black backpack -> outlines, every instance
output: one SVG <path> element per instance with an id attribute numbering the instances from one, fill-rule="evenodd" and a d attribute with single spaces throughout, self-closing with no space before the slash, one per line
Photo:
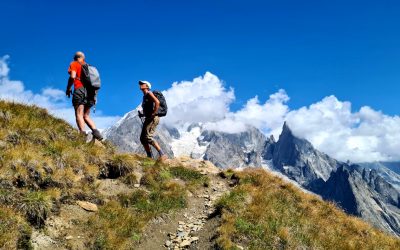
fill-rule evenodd
<path id="1" fill-rule="evenodd" d="M 167 113 L 168 109 L 166 100 L 163 94 L 159 91 L 155 90 L 156 91 L 152 91 L 155 96 L 156 96 L 160 103 L 160 106 L 157 112 L 157 116 L 162 117 L 167 115 Z"/>

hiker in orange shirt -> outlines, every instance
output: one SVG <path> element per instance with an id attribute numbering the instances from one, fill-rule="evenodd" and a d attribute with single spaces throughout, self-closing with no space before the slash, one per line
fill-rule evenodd
<path id="1" fill-rule="evenodd" d="M 85 55 L 81 52 L 76 52 L 74 56 L 74 61 L 70 65 L 68 71 L 70 75 L 67 86 L 66 91 L 66 95 L 70 98 L 72 90 L 72 84 L 74 87 L 72 98 L 72 104 L 74 105 L 76 121 L 79 131 L 84 134 L 85 123 L 92 131 L 93 137 L 101 141 L 103 138 L 100 132 L 93 121 L 90 117 L 90 109 L 96 102 L 95 98 L 96 94 L 94 90 L 85 87 L 81 80 L 82 65 L 86 64 L 85 59 Z"/>

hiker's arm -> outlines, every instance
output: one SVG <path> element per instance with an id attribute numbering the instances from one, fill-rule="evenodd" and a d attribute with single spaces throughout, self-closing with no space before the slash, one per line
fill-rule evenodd
<path id="1" fill-rule="evenodd" d="M 153 116 L 155 116 L 156 115 L 160 105 L 160 103 L 157 97 L 151 92 L 149 94 L 150 96 L 153 100 L 155 104 L 154 109 L 152 115 Z"/>
<path id="2" fill-rule="evenodd" d="M 70 76 L 68 80 L 68 82 L 66 90 L 66 94 L 69 98 L 70 96 L 70 95 L 72 91 L 71 89 L 74 82 L 74 80 L 76 77 L 76 73 L 75 71 L 71 71 Z"/>

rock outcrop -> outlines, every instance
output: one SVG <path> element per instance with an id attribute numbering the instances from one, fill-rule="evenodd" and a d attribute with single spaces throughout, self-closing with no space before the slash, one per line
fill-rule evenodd
<path id="1" fill-rule="evenodd" d="M 337 169 L 317 192 L 325 199 L 334 201 L 348 213 L 359 216 L 380 228 L 397 235 L 400 235 L 400 198 L 399 193 L 392 185 L 387 182 L 374 170 L 368 170 L 355 165 L 349 166 L 345 164 Z"/>

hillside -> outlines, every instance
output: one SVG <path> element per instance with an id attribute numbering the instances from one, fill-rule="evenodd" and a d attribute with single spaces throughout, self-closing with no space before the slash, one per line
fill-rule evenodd
<path id="1" fill-rule="evenodd" d="M 82 136 L 64 121 L 51 116 L 44 109 L 0 101 L 0 249 L 167 249 L 183 248 L 198 249 L 237 249 L 242 247 L 246 249 L 344 248 L 349 249 L 400 249 L 399 239 L 381 232 L 359 219 L 347 215 L 331 203 L 324 202 L 316 196 L 307 194 L 277 177 L 262 170 L 248 169 L 238 173 L 230 170 L 221 172 L 209 162 L 184 158 L 174 159 L 161 164 L 137 155 L 117 153 L 109 143 L 87 144 Z"/>
<path id="2" fill-rule="evenodd" d="M 249 125 L 242 131 L 232 133 L 210 130 L 202 123 L 185 124 L 183 125 L 178 122 L 175 126 L 162 124 L 158 129 L 158 135 L 157 139 L 170 156 L 178 156 L 185 155 L 195 159 L 210 161 L 220 169 L 240 169 L 248 167 L 260 167 L 268 169 L 268 171 L 277 173 L 284 178 L 304 189 L 319 195 L 326 200 L 334 202 L 349 214 L 357 216 L 383 230 L 396 236 L 400 236 L 400 190 L 398 186 L 400 178 L 390 168 L 395 170 L 399 163 L 368 163 L 360 165 L 341 162 L 318 150 L 307 140 L 295 135 L 287 122 L 283 124 L 282 131 L 277 141 L 273 136 L 268 137 L 255 127 Z M 140 133 L 141 125 L 137 110 L 132 110 L 111 127 L 105 131 L 105 137 L 116 146 L 119 152 L 130 152 L 141 153 L 143 150 L 136 134 Z M 344 168 L 346 171 L 337 171 Z"/>

